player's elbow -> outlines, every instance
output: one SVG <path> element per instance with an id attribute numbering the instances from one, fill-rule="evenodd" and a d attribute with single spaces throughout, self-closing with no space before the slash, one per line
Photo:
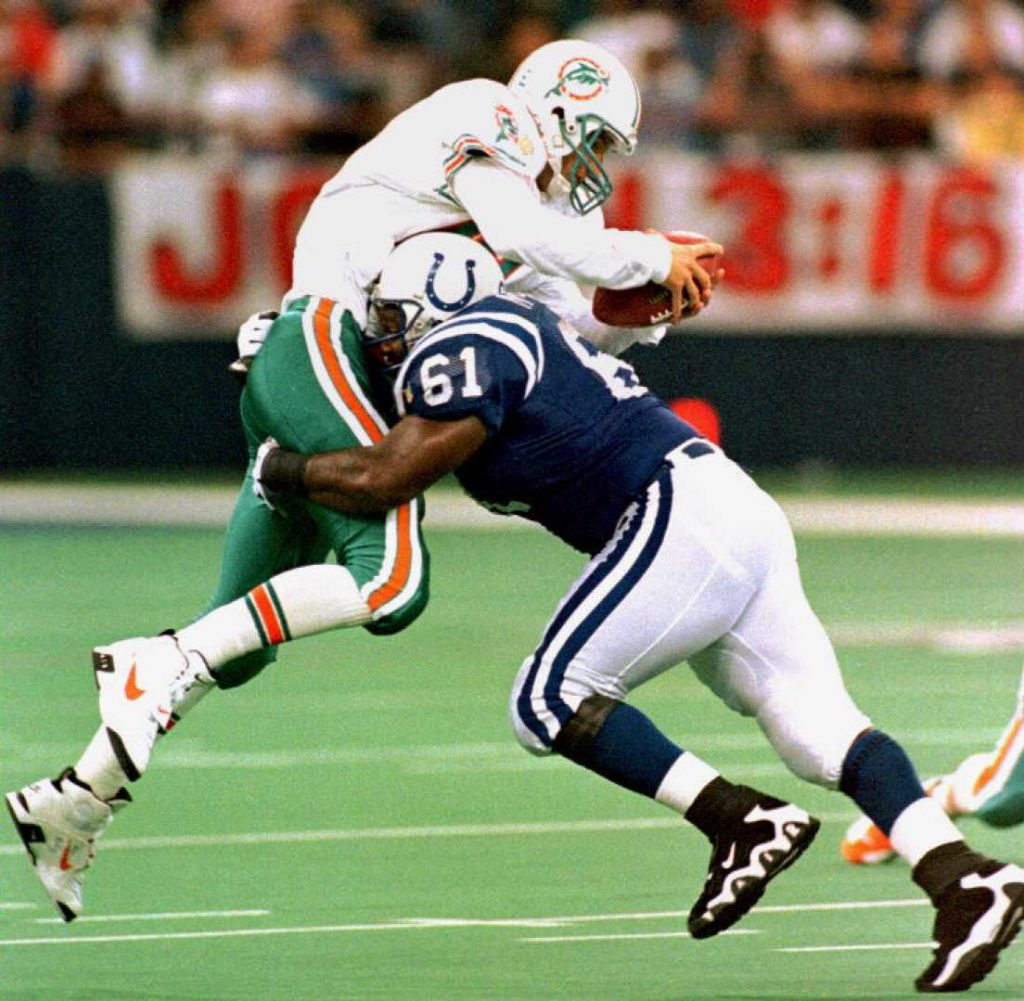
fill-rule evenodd
<path id="1" fill-rule="evenodd" d="M 538 254 L 539 244 L 535 234 L 529 226 L 524 224 L 523 220 L 515 218 L 503 219 L 500 225 L 489 224 L 481 233 L 496 257 L 531 264 Z"/>
<path id="2" fill-rule="evenodd" d="M 524 255 L 529 256 L 528 247 L 525 240 L 519 239 L 516 233 L 510 230 L 500 230 L 493 238 L 488 240 L 488 244 L 497 258 L 523 262 L 525 259 Z"/>

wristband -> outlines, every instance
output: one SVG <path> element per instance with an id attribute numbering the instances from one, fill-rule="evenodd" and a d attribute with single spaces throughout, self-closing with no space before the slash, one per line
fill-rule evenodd
<path id="1" fill-rule="evenodd" d="M 307 489 L 304 480 L 304 472 L 310 456 L 280 448 L 273 448 L 267 455 L 260 470 L 259 481 L 267 489 L 303 496 L 307 496 Z"/>

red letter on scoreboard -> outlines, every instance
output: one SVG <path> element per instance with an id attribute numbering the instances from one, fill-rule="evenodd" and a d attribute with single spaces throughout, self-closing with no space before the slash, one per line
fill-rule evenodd
<path id="1" fill-rule="evenodd" d="M 242 198 L 235 181 L 225 181 L 215 190 L 210 244 L 215 252 L 209 270 L 200 273 L 189 272 L 177 248 L 165 239 L 156 241 L 151 249 L 149 262 L 153 282 L 158 292 L 170 302 L 197 305 L 214 305 L 224 302 L 240 290 L 243 266 L 242 243 L 243 239 Z"/>

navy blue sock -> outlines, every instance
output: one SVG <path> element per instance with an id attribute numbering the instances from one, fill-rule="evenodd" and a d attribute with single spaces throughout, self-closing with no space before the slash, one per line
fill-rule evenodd
<path id="1" fill-rule="evenodd" d="M 586 730 L 568 725 L 555 741 L 554 748 L 562 755 L 603 777 L 629 790 L 653 798 L 667 772 L 684 751 L 666 737 L 645 715 L 630 705 L 600 696 L 591 696 L 574 718 L 586 719 Z M 597 707 L 596 713 L 588 719 L 587 704 Z"/>
<path id="2" fill-rule="evenodd" d="M 844 759 L 840 781 L 840 790 L 853 799 L 863 812 L 888 836 L 894 822 L 907 806 L 925 796 L 920 781 L 910 760 L 902 748 L 886 734 L 877 730 L 869 730 L 857 737 L 851 745 Z"/>

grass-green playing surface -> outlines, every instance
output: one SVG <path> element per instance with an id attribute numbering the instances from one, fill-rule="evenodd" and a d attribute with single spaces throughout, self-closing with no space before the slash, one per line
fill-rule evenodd
<path id="1" fill-rule="evenodd" d="M 242 691 L 214 694 L 159 747 L 151 770 L 106 836 L 86 881 L 86 915 L 71 927 L 59 924 L 8 824 L 0 834 L 0 997 L 11 1001 L 143 999 L 415 999 L 419 1001 L 606 1001 L 690 999 L 910 998 L 912 980 L 927 963 L 931 916 L 902 864 L 855 871 L 838 858 L 837 841 L 854 811 L 844 798 L 790 778 L 751 722 L 730 714 L 681 667 L 638 691 L 635 699 L 671 736 L 713 762 L 728 776 L 795 799 L 826 819 L 818 842 L 732 933 L 704 943 L 685 938 L 685 915 L 703 880 L 707 845 L 663 808 L 608 785 L 561 760 L 533 760 L 514 743 L 505 713 L 509 683 L 581 560 L 540 532 L 432 532 L 434 598 L 421 621 L 402 636 L 377 640 L 356 630 L 306 640 L 284 650 L 278 664 Z M 799 539 L 807 590 L 825 623 L 864 638 L 839 649 L 849 686 L 864 708 L 908 747 L 924 773 L 946 768 L 994 739 L 1012 707 L 1021 661 L 1017 650 L 967 654 L 940 647 L 893 645 L 884 626 L 1010 623 L 1024 616 L 1020 584 L 1024 543 L 1015 540 Z M 94 644 L 181 623 L 201 604 L 214 578 L 221 535 L 210 530 L 0 528 L 0 780 L 10 790 L 71 763 L 97 725 L 89 649 Z M 1024 946 L 1017 944 L 975 992 L 978 997 L 1024 998 Z M 1024 854 L 1020 830 L 997 832 L 967 821 L 963 828 L 981 849 L 1019 860 Z"/>

